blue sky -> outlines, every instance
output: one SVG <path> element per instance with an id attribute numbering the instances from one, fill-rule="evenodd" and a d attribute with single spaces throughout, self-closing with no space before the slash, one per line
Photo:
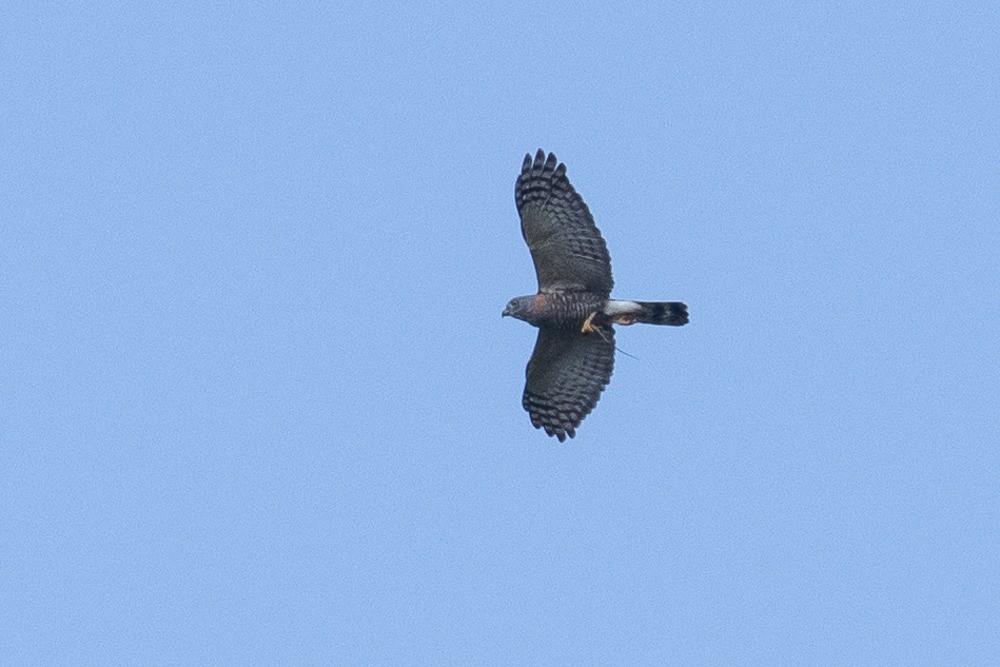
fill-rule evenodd
<path id="1" fill-rule="evenodd" d="M 995 3 L 506 3 L 313 3 L 275 4 L 16 3 L 2 12 L 0 115 L 0 439 L 0 663 L 22 664 L 994 664 L 1000 654 L 1000 358 L 1000 133 L 1000 11 Z M 513 184 L 524 153 L 555 150 L 596 217 L 611 250 L 618 297 L 687 301 L 690 326 L 624 328 L 614 380 L 574 441 L 560 444 L 532 428 L 519 402 L 534 329 L 499 315 L 508 298 L 536 288 L 513 202 Z"/>

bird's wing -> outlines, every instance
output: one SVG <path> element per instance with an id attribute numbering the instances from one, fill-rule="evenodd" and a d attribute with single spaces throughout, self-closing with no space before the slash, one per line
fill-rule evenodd
<path id="1" fill-rule="evenodd" d="M 534 350 L 526 370 L 526 382 L 522 402 L 535 428 L 543 428 L 548 435 L 557 437 L 560 441 L 575 435 L 575 430 L 596 405 L 604 388 L 610 380 L 614 363 L 614 331 L 609 325 L 598 333 L 583 334 L 573 329 L 540 328 Z"/>
<path id="2" fill-rule="evenodd" d="M 515 188 L 515 200 L 520 215 L 522 233 L 532 255 L 541 292 L 572 291 L 588 291 L 608 296 L 613 286 L 610 258 L 604 241 L 586 204 L 567 179 L 565 165 L 557 162 L 556 155 L 538 150 L 533 162 L 530 155 L 526 155 Z"/>

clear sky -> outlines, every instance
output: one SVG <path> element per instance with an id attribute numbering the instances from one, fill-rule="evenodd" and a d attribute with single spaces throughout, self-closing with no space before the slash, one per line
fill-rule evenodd
<path id="1" fill-rule="evenodd" d="M 995 664 L 1000 657 L 1000 92 L 1000 10 L 996 3 L 620 3 L 555 1 L 499 3 L 15 3 L 2 10 L 0 137 L 0 664 Z M 539 148 L 556 152 L 593 212 L 612 252 L 618 297 L 687 301 L 690 326 L 622 328 L 615 378 L 575 439 L 562 444 L 533 429 L 519 402 L 534 329 L 499 315 L 508 299 L 537 286 L 512 199 L 522 156 Z"/>

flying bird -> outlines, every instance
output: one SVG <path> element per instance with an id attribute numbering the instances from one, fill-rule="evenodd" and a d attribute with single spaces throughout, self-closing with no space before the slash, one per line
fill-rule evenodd
<path id="1" fill-rule="evenodd" d="M 638 322 L 679 327 L 689 322 L 686 304 L 679 302 L 650 302 L 610 299 L 613 283 L 610 254 L 587 206 L 566 177 L 566 167 L 554 156 L 539 149 L 535 156 L 526 155 L 515 185 L 515 199 L 521 221 L 521 230 L 533 260 L 538 282 L 538 294 L 513 298 L 501 314 L 523 320 L 540 329 L 527 369 L 522 405 L 529 414 L 533 426 L 562 441 L 575 435 L 576 429 L 596 405 L 613 372 L 615 345 L 613 324 L 628 325 Z"/>

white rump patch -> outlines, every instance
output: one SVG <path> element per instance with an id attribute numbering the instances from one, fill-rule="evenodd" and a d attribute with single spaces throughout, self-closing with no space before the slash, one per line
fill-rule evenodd
<path id="1" fill-rule="evenodd" d="M 639 313 L 643 310 L 642 306 L 637 302 L 626 300 L 609 300 L 605 306 L 604 313 L 609 316 L 615 316 L 625 314 Z"/>

